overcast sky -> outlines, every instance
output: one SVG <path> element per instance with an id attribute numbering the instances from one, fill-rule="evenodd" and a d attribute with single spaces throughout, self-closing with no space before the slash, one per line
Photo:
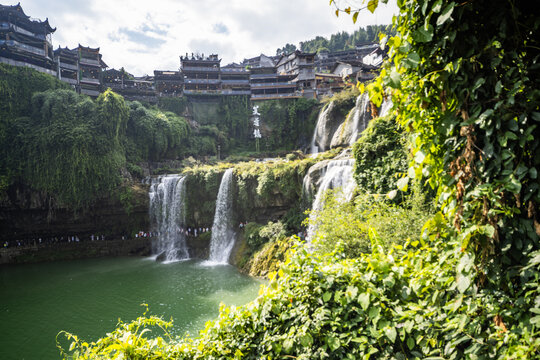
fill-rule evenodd
<path id="1" fill-rule="evenodd" d="M 260 54 L 275 55 L 275 50 L 290 42 L 297 45 L 318 35 L 327 37 L 339 31 L 352 32 L 360 26 L 375 24 L 390 24 L 396 6 L 381 7 L 373 14 L 363 10 L 355 26 L 350 17 L 344 14 L 336 17 L 328 0 L 108 0 L 21 0 L 21 5 L 28 16 L 42 20 L 48 19 L 52 27 L 57 29 L 52 38 L 54 49 L 59 46 L 73 48 L 79 44 L 92 47 L 100 47 L 103 59 L 112 68 L 124 68 L 135 75 L 153 74 L 153 70 L 176 70 L 179 66 L 179 56 L 194 52 L 206 54 L 219 53 L 223 65 L 256 56 Z M 18 1 L 0 0 L 3 5 L 15 5 Z"/>

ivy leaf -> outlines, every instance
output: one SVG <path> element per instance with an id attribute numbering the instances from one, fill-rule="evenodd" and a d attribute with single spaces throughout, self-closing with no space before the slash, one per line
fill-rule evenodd
<path id="1" fill-rule="evenodd" d="M 441 14 L 437 19 L 436 25 L 439 26 L 443 25 L 451 16 L 454 9 L 455 4 L 453 3 L 449 3 L 444 9 Z"/>
<path id="2" fill-rule="evenodd" d="M 309 347 L 311 346 L 313 342 L 313 338 L 312 337 L 310 334 L 305 334 L 301 336 L 300 335 L 300 340 L 301 344 L 305 347 Z"/>
<path id="3" fill-rule="evenodd" d="M 327 341 L 327 343 L 331 350 L 334 351 L 338 349 L 341 346 L 340 341 L 337 337 L 332 336 L 328 336 Z"/>
<path id="4" fill-rule="evenodd" d="M 414 159 L 416 163 L 420 164 L 423 163 L 423 162 L 425 158 L 425 153 L 424 155 L 423 151 L 420 150 L 416 152 L 415 157 Z"/>
<path id="5" fill-rule="evenodd" d="M 283 349 L 286 353 L 290 353 L 294 345 L 294 342 L 292 338 L 287 338 L 283 343 Z"/>
<path id="6" fill-rule="evenodd" d="M 469 287 L 471 283 L 469 276 L 459 275 L 457 279 L 457 289 L 462 293 L 464 293 Z"/>
<path id="7" fill-rule="evenodd" d="M 323 300 L 324 302 L 328 302 L 331 298 L 332 294 L 329 292 L 325 292 L 323 295 Z"/>
<path id="8" fill-rule="evenodd" d="M 401 77 L 399 73 L 394 69 L 392 69 L 392 70 L 389 77 L 390 81 L 389 80 L 389 85 L 393 88 L 399 89 L 401 85 Z"/>
<path id="9" fill-rule="evenodd" d="M 352 17 L 353 23 L 356 23 L 359 13 L 358 11 L 354 13 Z"/>
<path id="10" fill-rule="evenodd" d="M 428 27 L 422 27 L 413 32 L 413 36 L 414 40 L 418 42 L 429 42 L 432 40 L 433 36 L 433 27 L 432 25 L 428 25 Z"/>
<path id="11" fill-rule="evenodd" d="M 406 342 L 409 349 L 410 350 L 414 349 L 415 345 L 415 342 L 413 338 L 409 337 Z"/>
<path id="12" fill-rule="evenodd" d="M 397 336 L 397 332 L 395 328 L 396 327 L 388 327 L 384 329 L 385 334 L 392 343 L 395 342 Z"/>
<path id="13" fill-rule="evenodd" d="M 370 12 L 373 13 L 375 13 L 374 12 L 378 6 L 378 4 L 379 0 L 370 0 L 367 7 Z"/>
<path id="14" fill-rule="evenodd" d="M 369 306 L 370 302 L 370 294 L 368 293 L 363 293 L 358 296 L 358 301 L 361 306 L 363 310 L 367 310 Z"/>
<path id="15" fill-rule="evenodd" d="M 397 195 L 397 190 L 391 190 L 391 191 L 387 193 L 387 198 L 391 200 L 393 200 Z"/>
<path id="16" fill-rule="evenodd" d="M 403 62 L 406 67 L 411 68 L 417 68 L 419 65 L 421 60 L 419 55 L 415 52 L 412 52 L 407 55 L 407 58 L 403 59 Z"/>
<path id="17" fill-rule="evenodd" d="M 409 178 L 407 177 L 403 177 L 405 178 L 402 178 L 397 181 L 397 185 L 398 189 L 404 192 L 406 192 L 408 187 Z"/>
<path id="18" fill-rule="evenodd" d="M 519 180 L 517 179 L 512 175 L 511 175 L 506 183 L 505 182 L 504 188 L 509 191 L 515 194 L 519 194 L 522 186 Z"/>

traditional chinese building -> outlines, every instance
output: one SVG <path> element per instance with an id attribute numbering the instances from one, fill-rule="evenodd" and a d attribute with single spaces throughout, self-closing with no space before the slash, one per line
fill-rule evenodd
<path id="1" fill-rule="evenodd" d="M 102 88 L 101 74 L 103 69 L 107 68 L 107 65 L 103 62 L 102 57 L 99 51 L 99 48 L 84 47 L 79 44 L 77 49 L 79 61 L 79 83 L 80 93 L 92 96 L 98 96 Z"/>
<path id="2" fill-rule="evenodd" d="M 113 69 L 103 71 L 103 89 L 110 88 L 115 92 L 123 96 L 126 100 L 135 101 L 139 101 L 151 103 L 156 103 L 157 99 L 154 84 L 154 77 L 149 76 L 135 77 L 131 74 L 127 73 L 123 68 L 119 70 Z"/>
<path id="3" fill-rule="evenodd" d="M 275 67 L 255 67 L 250 69 L 251 71 L 250 79 L 251 87 L 251 101 L 290 98 L 299 98 L 303 96 L 297 89 L 297 83 L 293 81 L 296 77 L 296 75 L 282 75 L 277 73 Z"/>
<path id="4" fill-rule="evenodd" d="M 315 71 L 314 67 L 315 53 L 304 53 L 300 51 L 296 51 L 294 52 L 283 56 L 277 64 L 277 73 L 283 75 L 294 75 L 294 79 L 293 81 L 297 83 L 298 89 L 305 98 L 314 98 L 316 93 L 315 90 Z"/>
<path id="5" fill-rule="evenodd" d="M 357 45 L 354 49 L 350 49 L 346 50 L 331 52 L 327 51 L 322 51 L 317 54 L 315 61 L 315 66 L 317 71 L 321 72 L 330 71 L 338 61 L 344 62 L 353 61 L 362 61 L 364 57 L 380 47 L 378 43 L 367 43 L 365 44 Z"/>
<path id="6" fill-rule="evenodd" d="M 184 75 L 179 71 L 168 71 L 154 70 L 154 85 L 157 96 L 174 97 L 178 97 L 183 95 L 184 81 Z"/>
<path id="7" fill-rule="evenodd" d="M 325 96 L 331 96 L 335 93 L 340 92 L 345 86 L 342 77 L 338 75 L 326 73 L 315 73 L 316 90 L 317 98 L 320 99 Z"/>
<path id="8" fill-rule="evenodd" d="M 250 78 L 250 71 L 243 66 L 239 64 L 235 64 L 233 63 L 221 68 L 222 95 L 251 95 Z"/>
<path id="9" fill-rule="evenodd" d="M 60 47 L 54 51 L 54 58 L 57 68 L 57 74 L 59 79 L 73 86 L 74 89 L 77 89 L 79 84 L 79 70 L 78 53 L 77 49 L 71 50 L 67 48 L 60 48 Z"/>
<path id="10" fill-rule="evenodd" d="M 56 76 L 57 72 L 57 68 L 53 60 L 53 53 L 51 35 L 57 29 L 51 27 L 47 19 L 44 21 L 34 20 L 25 14 L 20 4 L 12 6 L 0 5 L 0 62 L 16 66 L 23 66 L 30 67 L 38 71 L 50 74 Z"/>
<path id="11" fill-rule="evenodd" d="M 220 71 L 220 65 L 221 59 L 219 59 L 217 54 L 213 54 L 207 57 L 203 55 L 194 55 L 192 54 L 190 58 L 187 53 L 186 56 L 180 58 L 181 62 L 181 70 L 184 76 L 184 94 L 188 96 L 212 96 L 221 94 L 222 86 Z"/>

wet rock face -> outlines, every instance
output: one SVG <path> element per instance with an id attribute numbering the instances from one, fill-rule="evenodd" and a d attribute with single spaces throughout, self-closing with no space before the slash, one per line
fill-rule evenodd
<path id="1" fill-rule="evenodd" d="M 329 150 L 331 145 L 332 139 L 337 130 L 344 121 L 344 119 L 336 107 L 334 100 L 321 110 L 318 118 L 311 145 L 311 153 L 315 153 Z"/>
<path id="2" fill-rule="evenodd" d="M 355 105 L 344 117 L 336 106 L 334 101 L 330 102 L 326 107 L 321 110 L 313 136 L 310 151 L 314 153 L 325 151 L 337 147 L 344 147 L 352 145 L 360 136 L 363 130 L 365 130 L 369 122 L 374 116 L 372 106 L 369 100 L 369 95 L 365 93 L 357 97 Z"/>
<path id="3" fill-rule="evenodd" d="M 369 122 L 373 117 L 372 110 L 367 92 L 358 97 L 354 108 L 350 112 L 344 122 L 341 124 L 332 137 L 330 148 L 350 146 L 359 138 L 362 132 L 366 129 Z"/>
<path id="4" fill-rule="evenodd" d="M 70 236 L 88 237 L 92 234 L 104 234 L 109 237 L 120 237 L 139 230 L 148 231 L 148 201 L 147 186 L 138 183 L 132 187 L 132 199 L 128 207 L 124 206 L 120 201 L 110 198 L 101 199 L 92 207 L 83 211 L 76 211 L 63 207 L 59 207 L 51 197 L 23 185 L 19 184 L 11 187 L 0 201 L 0 241 L 24 239 Z"/>

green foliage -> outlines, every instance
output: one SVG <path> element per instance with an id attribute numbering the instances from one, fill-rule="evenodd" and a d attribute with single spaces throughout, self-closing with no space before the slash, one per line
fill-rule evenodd
<path id="1" fill-rule="evenodd" d="M 231 358 L 254 359 L 285 358 L 312 359 L 331 358 L 335 359 L 390 358 L 403 359 L 444 358 L 448 359 L 471 358 L 499 359 L 538 358 L 538 307 L 532 315 L 521 306 L 514 306 L 511 298 L 503 292 L 499 294 L 487 293 L 479 289 L 474 269 L 474 256 L 460 251 L 455 242 L 437 239 L 438 225 L 434 221 L 426 230 L 433 240 L 408 242 L 387 249 L 374 244 L 373 252 L 352 260 L 338 260 L 340 252 L 327 256 L 314 255 L 301 248 L 294 249 L 289 258 L 278 272 L 270 275 L 271 280 L 257 300 L 243 307 L 221 307 L 219 318 L 206 324 L 205 329 L 195 338 L 174 339 L 158 337 L 151 340 L 139 335 L 144 327 L 160 324 L 158 318 L 138 319 L 130 324 L 124 324 L 103 339 L 87 344 L 73 337 L 72 352 L 75 359 L 126 358 L 226 359 Z M 528 266 L 520 270 L 522 281 L 516 291 L 529 307 L 539 298 L 540 253 Z"/>
<path id="2" fill-rule="evenodd" d="M 296 46 L 294 44 L 290 44 L 288 43 L 282 48 L 278 48 L 276 51 L 276 55 L 287 55 L 292 53 L 297 50 Z"/>
<path id="3" fill-rule="evenodd" d="M 317 100 L 300 98 L 301 99 L 276 100 L 260 102 L 258 103 L 261 116 L 261 125 L 263 133 L 261 148 L 268 150 L 275 150 L 279 149 L 292 150 L 298 148 L 299 144 L 308 143 L 310 134 L 312 134 L 319 108 Z"/>
<path id="4" fill-rule="evenodd" d="M 540 37 L 538 11 L 525 3 L 515 4 L 503 0 L 491 1 L 478 1 L 460 4 L 448 1 L 424 1 L 400 1 L 401 16 L 397 19 L 398 36 L 386 38 L 392 60 L 381 73 L 381 77 L 369 87 L 375 102 L 380 101 L 382 87 L 389 89 L 398 112 L 398 121 L 411 132 L 412 153 L 414 160 L 408 173 L 409 177 L 426 178 L 430 185 L 437 189 L 443 211 L 449 222 L 459 230 L 458 234 L 463 247 L 473 251 L 488 264 L 495 265 L 494 272 L 509 266 L 526 263 L 532 250 L 540 248 L 538 223 L 540 219 L 538 208 L 540 197 L 537 170 L 540 165 L 540 140 L 535 136 L 540 118 L 540 86 L 538 49 Z"/>
<path id="5" fill-rule="evenodd" d="M 123 150 L 117 138 L 123 135 L 122 130 L 126 120 L 127 111 L 122 98 L 118 99 L 113 93 L 105 94 L 102 99 L 94 103 L 87 97 L 78 95 L 70 90 L 52 90 L 35 94 L 32 99 L 33 114 L 29 117 L 21 118 L 11 124 L 10 131 L 17 144 L 7 155 L 13 169 L 20 169 L 19 174 L 27 184 L 31 184 L 33 188 L 54 196 L 61 204 L 68 205 L 76 209 L 88 206 L 98 198 L 112 193 L 116 186 L 121 183 L 120 170 L 125 162 Z M 114 115 L 108 116 L 107 110 L 115 111 Z"/>
<path id="6" fill-rule="evenodd" d="M 371 120 L 366 130 L 363 131 L 361 137 L 353 146 L 353 153 L 355 161 L 354 175 L 359 191 L 363 193 L 380 194 L 385 194 L 397 188 L 397 180 L 405 174 L 408 168 L 408 157 L 405 149 L 404 136 L 398 128 L 394 118 L 388 116 L 384 118 L 376 118 Z"/>
<path id="7" fill-rule="evenodd" d="M 316 231 L 312 240 L 315 250 L 322 254 L 332 252 L 339 244 L 342 248 L 345 256 L 353 258 L 370 251 L 372 238 L 377 238 L 379 244 L 389 247 L 393 244 L 402 244 L 407 241 L 419 241 L 421 234 L 420 230 L 429 217 L 429 207 L 420 199 L 409 197 L 399 205 L 389 203 L 385 196 L 375 195 L 360 195 L 350 202 L 342 202 L 335 198 L 331 190 L 326 196 L 323 209 L 305 221 L 315 227 Z"/>
<path id="8" fill-rule="evenodd" d="M 293 238 L 284 238 L 276 240 L 269 241 L 249 259 L 248 263 L 243 266 L 242 270 L 252 276 L 263 277 L 267 278 L 268 275 L 279 270 L 281 263 L 285 261 L 288 250 L 295 244 Z"/>
<path id="9" fill-rule="evenodd" d="M 184 97 L 158 97 L 158 105 L 159 109 L 165 112 L 172 112 L 179 116 L 183 116 L 186 110 L 187 106 L 187 99 Z"/>
<path id="10" fill-rule="evenodd" d="M 5 64 L 0 64 L 0 151 L 3 155 L 0 158 L 0 192 L 4 192 L 18 174 L 14 167 L 18 167 L 18 164 L 8 164 L 9 158 L 5 155 L 12 151 L 13 132 L 13 130 L 18 125 L 14 123 L 18 117 L 28 116 L 32 113 L 31 100 L 34 93 L 51 89 L 65 89 L 70 88 L 68 84 L 62 82 L 50 75 L 41 73 L 29 68 L 23 67 L 17 67 Z"/>
<path id="11" fill-rule="evenodd" d="M 146 108 L 138 102 L 131 102 L 129 105 L 129 119 L 127 125 L 126 147 L 128 159 L 135 161 L 148 160 L 155 161 L 165 158 L 176 158 L 185 154 L 188 150 L 188 145 L 190 130 L 188 125 L 185 119 L 170 112 L 166 112 L 153 108 Z"/>
<path id="12" fill-rule="evenodd" d="M 334 103 L 334 112 L 337 112 L 339 117 L 345 118 L 349 113 L 356 103 L 356 99 L 360 94 L 359 90 L 355 87 L 350 87 L 338 93 L 337 93 L 330 97 L 323 98 L 322 102 L 327 105 L 330 101 Z"/>
<path id="13" fill-rule="evenodd" d="M 245 228 L 245 238 L 248 246 L 251 252 L 257 250 L 266 243 L 281 240 L 287 236 L 287 232 L 285 227 L 283 223 L 279 221 L 275 222 L 270 221 L 267 225 L 262 225 L 252 222 L 248 223 Z"/>
<path id="14" fill-rule="evenodd" d="M 313 39 L 304 42 L 300 42 L 301 51 L 308 52 L 331 51 L 330 52 L 354 49 L 355 46 L 377 41 L 379 33 L 393 33 L 390 25 L 369 25 L 364 28 L 362 27 L 350 34 L 344 31 L 331 35 L 329 39 L 319 36 Z"/>

